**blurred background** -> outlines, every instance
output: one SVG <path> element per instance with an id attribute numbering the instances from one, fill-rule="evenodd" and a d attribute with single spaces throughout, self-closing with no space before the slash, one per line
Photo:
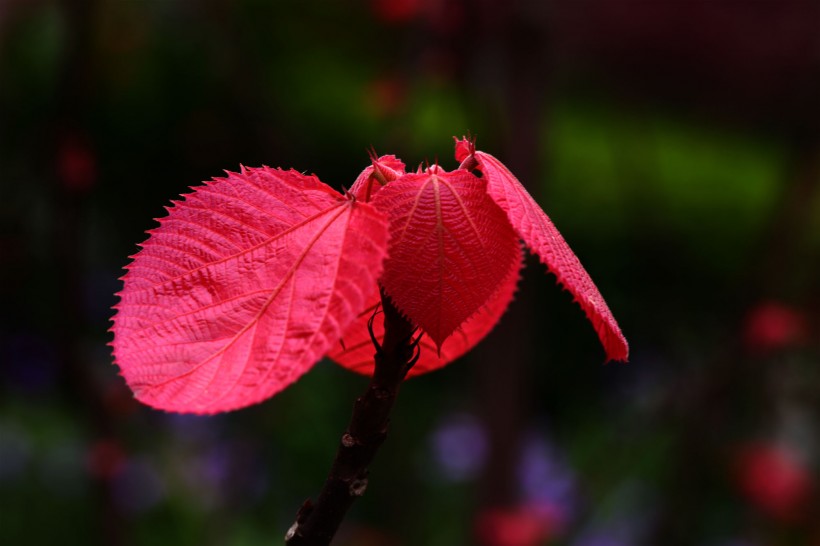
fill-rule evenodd
<path id="1" fill-rule="evenodd" d="M 210 418 L 167 414 L 136 404 L 111 362 L 108 329 L 122 268 L 172 198 L 226 169 L 265 164 L 311 172 L 335 187 L 348 186 L 368 163 L 367 148 L 398 155 L 410 165 L 436 160 L 454 169 L 452 136 L 472 132 L 480 148 L 503 160 L 535 194 L 592 275 L 632 345 L 629 364 L 603 364 L 604 353 L 584 314 L 532 258 L 512 308 L 491 336 L 464 358 L 436 373 L 410 380 L 401 391 L 389 438 L 372 467 L 370 488 L 349 515 L 335 542 L 338 546 L 465 545 L 490 546 L 733 546 L 820 545 L 820 3 L 815 0 L 518 0 L 287 0 L 0 0 L 0 545 L 278 545 L 302 502 L 321 488 L 354 399 L 367 381 L 324 360 L 294 386 L 259 406 Z"/>

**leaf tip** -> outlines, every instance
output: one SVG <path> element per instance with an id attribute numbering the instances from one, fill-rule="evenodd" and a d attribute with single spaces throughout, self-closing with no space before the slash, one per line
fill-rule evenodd
<path id="1" fill-rule="evenodd" d="M 376 157 L 374 154 L 371 158 L 373 169 L 373 177 L 383 186 L 397 179 L 403 175 L 403 164 L 391 156 Z M 375 154 L 375 149 L 372 153 Z"/>
<path id="2" fill-rule="evenodd" d="M 372 143 L 370 147 L 366 149 L 366 151 L 372 163 L 374 163 L 378 161 L 378 155 L 376 151 L 374 145 L 373 147 Z"/>
<path id="3" fill-rule="evenodd" d="M 615 331 L 616 339 L 611 341 L 606 349 L 607 353 L 607 362 L 614 361 L 624 363 L 628 363 L 629 359 L 629 347 L 628 343 L 619 330 L 617 333 Z"/>
<path id="4" fill-rule="evenodd" d="M 454 136 L 455 146 L 455 157 L 457 161 L 464 162 L 467 158 L 471 157 L 475 154 L 476 148 L 475 146 L 476 138 L 468 133 L 466 136 L 462 136 L 461 140 Z"/>

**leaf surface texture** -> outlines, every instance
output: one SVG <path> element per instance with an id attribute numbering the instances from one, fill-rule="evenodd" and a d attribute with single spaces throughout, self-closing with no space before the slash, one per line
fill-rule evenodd
<path id="1" fill-rule="evenodd" d="M 293 171 L 246 169 L 207 183 L 171 207 L 127 269 L 113 326 L 115 359 L 137 398 L 149 405 L 166 410 L 205 413 L 236 409 L 264 400 L 296 380 L 329 350 L 362 309 L 381 273 L 388 240 L 386 217 L 368 204 L 347 200 L 314 178 Z"/>
<path id="2" fill-rule="evenodd" d="M 520 250 L 517 237 L 504 213 L 487 193 L 485 182 L 466 171 L 447 172 L 435 167 L 424 173 L 406 175 L 381 188 L 372 203 L 389 217 L 391 238 L 382 283 L 386 292 L 400 310 L 426 333 L 438 348 L 460 326 L 483 306 L 514 270 L 520 267 Z"/>

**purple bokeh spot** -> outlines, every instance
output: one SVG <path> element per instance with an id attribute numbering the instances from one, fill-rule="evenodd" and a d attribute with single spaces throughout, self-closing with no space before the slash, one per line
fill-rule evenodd
<path id="1" fill-rule="evenodd" d="M 169 413 L 162 416 L 175 439 L 182 441 L 184 443 L 207 444 L 216 442 L 222 435 L 224 418 L 221 416 L 214 416 L 187 414 L 179 414 Z"/>
<path id="2" fill-rule="evenodd" d="M 574 517 L 578 503 L 577 480 L 571 469 L 562 459 L 551 445 L 540 436 L 532 435 L 524 444 L 518 471 L 518 475 L 522 497 L 526 503 L 538 506 L 549 507 L 555 520 L 560 524 L 565 524 Z"/>
<path id="3" fill-rule="evenodd" d="M 482 467 L 486 459 L 487 451 L 487 440 L 485 431 L 477 418 L 468 414 L 454 414 L 445 418 L 433 432 L 430 439 L 430 447 L 433 458 L 442 475 L 446 480 L 456 482 L 468 480 L 474 477 Z"/>
<path id="4" fill-rule="evenodd" d="M 222 444 L 214 447 L 206 453 L 202 461 L 201 472 L 201 477 L 217 489 L 221 489 L 227 484 L 232 473 L 233 460 L 233 454 L 229 445 Z"/>
<path id="5" fill-rule="evenodd" d="M 116 475 L 112 484 L 114 500 L 123 511 L 133 514 L 138 514 L 148 511 L 162 501 L 166 495 L 166 487 L 160 474 L 150 462 L 141 458 L 133 458 L 126 462 L 121 472 Z"/>
<path id="6" fill-rule="evenodd" d="M 186 460 L 182 470 L 185 481 L 190 489 L 194 492 L 194 496 L 207 511 L 228 504 L 244 504 L 257 502 L 264 497 L 268 489 L 268 473 L 262 458 L 253 444 L 241 441 L 225 440 L 205 446 Z"/>

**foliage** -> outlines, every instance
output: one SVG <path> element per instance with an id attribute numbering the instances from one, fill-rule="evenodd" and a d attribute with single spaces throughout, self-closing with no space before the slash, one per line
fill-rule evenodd
<path id="1" fill-rule="evenodd" d="M 271 168 L 245 169 L 208 183 L 174 204 L 128 267 L 113 327 L 115 358 L 139 401 L 164 410 L 211 413 L 239 408 L 264 400 L 295 381 L 341 340 L 342 350 L 333 352 L 333 359 L 354 369 L 373 371 L 361 362 L 370 334 L 364 323 L 380 304 L 377 279 L 395 306 L 424 333 L 423 359 L 416 373 L 434 370 L 467 351 L 490 331 L 508 305 L 521 263 L 518 235 L 575 297 L 595 327 L 610 359 L 627 360 L 628 346 L 603 299 L 579 261 L 542 210 L 505 166 L 490 155 L 476 150 L 472 141 L 456 141 L 456 157 L 463 165 L 451 173 L 435 165 L 409 174 L 394 156 L 377 157 L 343 196 L 312 177 Z M 455 334 L 442 359 L 442 345 Z M 480 168 L 482 179 L 469 172 Z"/>

